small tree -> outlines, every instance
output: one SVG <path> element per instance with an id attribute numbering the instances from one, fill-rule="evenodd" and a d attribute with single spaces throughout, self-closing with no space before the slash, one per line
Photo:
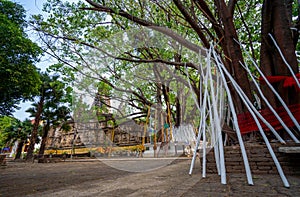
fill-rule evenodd
<path id="1" fill-rule="evenodd" d="M 2 132 L 2 137 L 1 139 L 2 143 L 6 145 L 7 146 L 11 146 L 17 141 L 18 143 L 16 152 L 15 159 L 20 159 L 21 157 L 22 150 L 24 145 L 28 140 L 33 126 L 30 120 L 28 119 L 21 121 L 17 119 L 13 118 L 10 118 L 10 124 L 4 128 L 4 129 Z"/>

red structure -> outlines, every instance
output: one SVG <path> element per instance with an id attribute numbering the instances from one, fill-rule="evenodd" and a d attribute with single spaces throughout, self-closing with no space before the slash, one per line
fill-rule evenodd
<path id="1" fill-rule="evenodd" d="M 267 76 L 266 78 L 270 83 L 274 83 L 278 82 L 283 81 L 283 86 L 284 88 L 291 87 L 295 87 L 296 91 L 299 91 L 300 89 L 297 83 L 296 82 L 294 77 L 290 76 Z M 265 82 L 263 78 L 261 76 L 260 79 L 259 79 L 261 83 L 262 84 L 266 83 Z M 300 83 L 300 73 L 299 73 L 295 75 L 297 76 L 296 77 Z"/>
<path id="2" fill-rule="evenodd" d="M 258 131 L 258 128 L 252 116 L 248 111 L 247 113 L 239 114 L 238 117 L 238 121 L 240 129 L 242 135 L 255 131 Z M 276 130 L 282 129 L 283 127 L 273 113 L 269 109 L 259 110 L 260 113 L 272 126 Z M 293 127 L 294 123 L 293 122 L 284 108 L 285 107 L 280 107 L 275 109 L 279 116 L 284 122 L 288 127 Z M 296 104 L 294 105 L 290 105 L 289 108 L 291 112 L 297 121 L 300 122 L 300 104 Z M 265 124 L 260 121 L 261 124 L 264 131 L 268 131 L 270 130 Z"/>

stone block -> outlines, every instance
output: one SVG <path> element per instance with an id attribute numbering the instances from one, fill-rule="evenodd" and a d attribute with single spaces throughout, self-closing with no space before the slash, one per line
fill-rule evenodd
<path id="1" fill-rule="evenodd" d="M 251 149 L 250 152 L 252 154 L 263 154 L 268 153 L 268 150 L 262 148 L 259 148 L 255 149 Z"/>
<path id="2" fill-rule="evenodd" d="M 236 170 L 240 170 L 244 169 L 244 166 L 229 166 L 229 168 Z"/>
<path id="3" fill-rule="evenodd" d="M 256 165 L 252 166 L 250 166 L 250 169 L 253 170 L 257 170 L 258 169 Z"/>
<path id="4" fill-rule="evenodd" d="M 227 150 L 223 152 L 226 154 L 224 155 L 231 154 L 241 154 L 241 151 L 239 150 Z"/>
<path id="5" fill-rule="evenodd" d="M 252 170 L 252 173 L 255 174 L 268 174 L 269 171 L 267 170 L 261 170 L 255 169 L 257 170 Z"/>
<path id="6" fill-rule="evenodd" d="M 270 166 L 257 166 L 259 170 L 271 170 L 273 168 Z"/>
<path id="7" fill-rule="evenodd" d="M 272 159 L 271 158 L 261 157 L 251 157 L 250 156 L 249 161 L 256 162 L 272 162 Z"/>
<path id="8" fill-rule="evenodd" d="M 229 173 L 242 173 L 244 171 L 241 170 L 235 169 L 231 169 L 226 171 Z"/>
<path id="9" fill-rule="evenodd" d="M 257 163 L 254 165 L 258 166 L 256 165 L 265 166 L 274 166 L 275 168 L 275 165 L 273 161 L 271 162 L 255 162 Z"/>
<path id="10" fill-rule="evenodd" d="M 243 160 L 243 158 L 241 157 L 228 157 L 230 158 L 225 158 L 225 163 L 228 162 L 242 162 Z"/>

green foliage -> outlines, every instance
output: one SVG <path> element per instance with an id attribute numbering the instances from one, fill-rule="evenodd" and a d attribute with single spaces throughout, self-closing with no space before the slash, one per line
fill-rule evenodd
<path id="1" fill-rule="evenodd" d="M 31 116 L 35 118 L 35 121 L 39 120 L 43 120 L 43 126 L 42 143 L 39 151 L 39 155 L 44 153 L 46 140 L 48 136 L 48 133 L 51 127 L 55 128 L 59 126 L 63 129 L 69 130 L 71 129 L 67 122 L 70 118 L 70 110 L 69 105 L 72 101 L 68 99 L 71 97 L 66 95 L 70 92 L 67 87 L 66 84 L 59 80 L 60 76 L 56 75 L 51 76 L 47 73 L 41 73 L 41 77 L 42 83 L 38 96 L 38 102 L 32 104 L 32 107 L 27 110 L 31 115 Z M 31 159 L 34 147 L 31 143 L 28 149 L 28 153 L 25 159 Z M 37 142 L 34 140 L 36 135 L 38 137 L 37 129 L 36 131 L 35 126 L 32 131 L 30 139 L 32 143 Z"/>
<path id="2" fill-rule="evenodd" d="M 236 28 L 240 43 L 244 46 L 247 52 L 251 54 L 252 58 L 255 60 L 259 60 L 260 46 L 260 40 L 261 16 L 262 2 L 261 0 L 258 0 L 254 1 L 248 1 L 250 2 L 242 1 L 238 1 L 237 5 L 236 6 L 234 18 L 234 24 Z M 250 60 L 247 59 L 249 58 L 245 58 L 245 61 L 250 65 L 251 65 Z M 252 21 L 255 19 L 255 22 Z"/>
<path id="3" fill-rule="evenodd" d="M 0 3 L 0 11 L 1 15 L 4 15 L 8 18 L 7 19 L 13 22 L 21 28 L 26 27 L 26 23 L 25 18 L 26 17 L 24 8 L 20 5 L 7 0 L 1 0 Z"/>
<path id="4" fill-rule="evenodd" d="M 130 62 L 131 58 L 135 60 L 160 59 L 171 62 L 174 61 L 174 54 L 185 54 L 180 60 L 186 62 L 192 61 L 195 56 L 191 54 L 167 37 L 158 32 L 140 29 L 138 32 L 140 26 L 115 14 L 110 14 L 98 12 L 90 10 L 81 9 L 89 6 L 85 3 L 71 3 L 60 1 L 49 0 L 44 6 L 44 11 L 49 12 L 49 17 L 46 21 L 40 16 L 34 16 L 32 21 L 37 31 L 45 33 L 47 36 L 45 46 L 49 47 L 56 53 L 51 53 L 59 60 L 61 60 L 59 64 L 54 65 L 50 68 L 61 73 L 70 81 L 74 80 L 77 89 L 87 94 L 94 99 L 96 103 L 105 97 L 121 102 L 122 106 L 118 106 L 119 116 L 130 114 L 140 111 L 142 115 L 146 116 L 147 109 L 146 105 L 157 102 L 156 94 L 158 87 L 156 84 L 159 80 L 153 73 L 153 64 Z M 141 1 L 132 1 L 125 3 L 121 1 L 108 1 L 104 4 L 110 7 L 117 13 L 122 9 L 135 16 L 148 20 L 161 26 L 166 26 L 178 33 L 186 32 L 182 36 L 191 41 L 201 45 L 198 38 L 191 29 L 183 28 L 189 24 L 181 17 L 175 5 L 164 2 L 160 2 L 167 8 L 163 11 L 160 6 L 152 2 L 148 4 Z M 99 114 L 105 113 L 109 113 L 108 106 L 104 105 L 94 107 L 82 102 L 86 99 L 81 95 L 75 95 L 81 98 L 73 99 L 73 104 L 75 119 L 85 120 L 91 118 L 91 112 L 95 112 Z M 174 74 L 170 72 L 161 73 L 162 80 L 167 81 L 173 81 L 172 88 L 173 92 L 169 93 L 171 105 L 175 106 L 176 89 L 175 78 L 167 76 Z M 195 70 L 191 74 L 191 79 L 198 80 Z M 128 61 L 117 60 L 118 58 L 130 59 Z M 168 13 L 175 12 L 173 16 Z M 170 68 L 173 72 L 174 67 Z M 104 118 L 98 117 L 99 120 Z M 94 91 L 91 90 L 93 86 Z M 164 107 L 166 110 L 166 103 Z"/>
<path id="5" fill-rule="evenodd" d="M 12 123 L 15 119 L 9 116 L 0 116 L 0 148 L 4 147 L 6 145 L 7 139 L 7 134 L 5 133 L 6 129 L 10 127 L 12 124 Z"/>
<path id="6" fill-rule="evenodd" d="M 164 110 L 167 110 L 167 102 L 169 102 L 172 113 L 176 113 L 176 100 L 180 102 L 182 109 L 191 112 L 196 110 L 192 104 L 193 100 L 187 95 L 191 95 L 187 81 L 189 79 L 193 88 L 199 97 L 198 91 L 201 82 L 199 70 L 192 66 L 188 67 L 186 75 L 183 63 L 192 63 L 205 69 L 206 59 L 199 56 L 175 39 L 171 39 L 169 35 L 153 31 L 154 27 L 163 27 L 173 33 L 179 34 L 181 38 L 197 46 L 206 46 L 204 41 L 214 45 L 224 63 L 229 63 L 228 68 L 235 70 L 239 65 L 231 65 L 230 53 L 240 53 L 245 56 L 240 60 L 247 63 L 251 60 L 235 46 L 235 50 L 231 50 L 225 32 L 231 35 L 229 39 L 236 35 L 239 41 L 255 60 L 259 59 L 260 41 L 261 11 L 262 1 L 231 1 L 235 5 L 232 12 L 234 26 L 232 30 L 225 29 L 222 20 L 222 16 L 228 8 L 218 7 L 218 1 L 180 1 L 193 22 L 188 21 L 175 1 L 148 1 L 136 0 L 94 1 L 100 4 L 102 8 L 96 8 L 85 2 L 71 3 L 60 0 L 48 0 L 43 9 L 49 13 L 49 18 L 44 19 L 40 16 L 34 16 L 32 22 L 36 30 L 44 34 L 44 44 L 52 50 L 52 55 L 61 62 L 51 68 L 64 74 L 66 80 L 73 81 L 77 88 L 83 94 L 77 94 L 78 98 L 73 100 L 76 116 L 84 120 L 88 120 L 94 110 L 103 113 L 109 111 L 105 109 L 96 109 L 85 102 L 85 94 L 93 98 L 96 103 L 100 98 L 109 97 L 121 103 L 117 110 L 124 114 L 132 114 L 139 111 L 146 117 L 147 107 L 161 99 Z M 162 85 L 170 89 L 164 96 L 162 93 Z M 165 65 L 159 70 L 154 70 L 157 65 Z M 190 119 L 186 114 L 181 114 L 183 119 Z M 241 82 L 247 86 L 247 79 Z M 199 26 L 198 30 L 194 29 L 195 24 Z M 145 23 L 140 25 L 138 20 Z M 191 116 L 198 116 L 192 112 Z"/>
<path id="7" fill-rule="evenodd" d="M 5 0 L 1 0 L 0 3 L 0 72 L 0 114 L 5 115 L 11 114 L 17 106 L 18 103 L 22 100 L 26 100 L 31 98 L 33 94 L 37 93 L 38 88 L 40 81 L 37 69 L 34 65 L 41 53 L 40 48 L 28 38 L 24 31 L 24 27 L 26 27 L 25 18 L 25 10 L 19 5 Z"/>
<path id="8" fill-rule="evenodd" d="M 0 119 L 0 143 L 0 147 L 9 146 L 14 145 L 12 144 L 16 141 L 23 141 L 27 140 L 30 134 L 32 129 L 32 125 L 31 121 L 27 119 L 23 121 L 7 116 L 2 116 Z"/>
<path id="9" fill-rule="evenodd" d="M 72 102 L 70 94 L 72 92 L 72 88 L 66 85 L 64 82 L 60 81 L 60 75 L 55 75 L 51 76 L 46 73 L 41 73 L 42 84 L 40 88 L 39 97 L 39 101 L 42 96 L 44 100 L 43 105 L 43 110 L 40 119 L 46 122 L 49 122 L 50 125 L 57 126 L 61 124 L 70 118 L 70 111 L 69 107 Z M 26 111 L 30 113 L 32 117 L 35 117 L 39 103 L 32 103 L 33 107 L 30 108 Z"/>

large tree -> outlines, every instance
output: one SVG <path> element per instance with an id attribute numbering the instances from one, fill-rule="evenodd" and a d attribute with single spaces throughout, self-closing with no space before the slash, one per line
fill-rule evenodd
<path id="1" fill-rule="evenodd" d="M 118 1 L 110 2 L 98 2 L 90 0 L 86 0 L 91 7 L 86 7 L 81 9 L 107 13 L 120 20 L 123 18 L 135 24 L 148 27 L 164 33 L 168 35 L 167 31 L 163 27 L 167 27 L 171 29 L 175 32 L 184 33 L 178 31 L 178 27 L 167 25 L 181 16 L 178 22 L 179 25 L 184 25 L 193 30 L 197 36 L 199 41 L 197 44 L 206 48 L 210 47 L 209 40 L 216 40 L 219 47 L 219 54 L 223 58 L 223 62 L 234 78 L 249 98 L 253 100 L 250 84 L 246 71 L 243 68 L 245 58 L 239 44 L 239 35 L 243 35 L 236 27 L 239 22 L 244 24 L 242 29 L 248 30 L 249 48 L 251 47 L 252 39 L 256 32 L 249 31 L 249 24 L 246 24 L 247 20 L 241 10 L 241 6 L 248 9 L 246 13 L 250 17 L 256 14 L 247 13 L 250 9 L 251 3 L 247 4 L 240 1 L 230 1 L 226 3 L 224 0 L 215 1 L 214 3 L 207 1 L 199 0 L 185 1 L 173 0 L 172 4 L 166 2 L 156 1 L 146 4 L 142 1 L 138 1 L 133 4 L 124 4 Z M 298 2 L 289 0 L 281 1 L 280 0 L 274 1 L 264 0 L 262 8 L 262 20 L 261 18 L 262 29 L 261 33 L 262 37 L 262 53 L 260 57 L 262 69 L 269 75 L 275 75 L 292 76 L 274 43 L 270 37 L 273 36 L 289 66 L 291 66 L 293 74 L 298 74 L 299 70 L 295 52 L 296 45 L 298 40 L 299 22 L 299 14 L 297 21 L 293 21 L 294 8 L 299 7 Z M 299 94 L 293 90 L 288 91 L 282 88 L 282 82 L 277 89 L 287 104 L 299 102 Z M 237 113 L 244 113 L 246 109 L 238 97 L 235 91 L 232 91 L 234 98 Z M 153 13 L 153 7 L 160 11 L 159 14 Z M 267 92 L 267 97 L 274 97 L 272 92 Z M 256 2 L 255 6 L 259 9 L 260 3 Z M 149 17 L 145 17 L 145 11 L 148 11 Z M 273 103 L 274 108 L 279 106 L 274 103 Z M 163 17 L 158 20 L 158 16 Z M 241 17 L 241 20 L 236 19 Z"/>
<path id="2" fill-rule="evenodd" d="M 270 38 L 273 37 L 286 58 L 287 62 L 292 68 L 293 74 L 298 74 L 299 68 L 296 59 L 295 51 L 298 39 L 299 21 L 298 2 L 289 0 L 281 1 L 252 1 L 248 2 L 232 0 L 227 2 L 223 0 L 211 1 L 198 0 L 182 1 L 177 0 L 169 1 L 98 1 L 86 0 L 85 3 L 74 4 L 51 1 L 45 5 L 45 10 L 51 13 L 47 21 L 43 21 L 40 17 L 35 17 L 35 29 L 42 33 L 42 39 L 50 49 L 49 53 L 60 61 L 80 71 L 88 68 L 90 72 L 97 71 L 95 75 L 87 74 L 105 82 L 115 89 L 130 92 L 135 105 L 138 99 L 143 105 L 144 115 L 146 117 L 146 105 L 151 105 L 153 97 L 149 96 L 149 89 L 155 84 L 151 92 L 156 96 L 156 102 L 161 102 L 162 97 L 166 103 L 171 101 L 167 94 L 171 91 L 166 88 L 168 78 L 161 79 L 160 72 L 155 71 L 155 65 L 150 69 L 143 70 L 153 74 L 156 84 L 146 78 L 152 85 L 146 83 L 133 87 L 133 82 L 116 86 L 114 82 L 121 79 L 130 82 L 129 78 L 124 78 L 125 74 L 137 68 L 143 69 L 146 63 L 158 64 L 163 63 L 178 72 L 186 74 L 184 67 L 188 67 L 188 74 L 187 78 L 191 81 L 194 92 L 199 96 L 199 85 L 201 81 L 196 64 L 200 64 L 189 55 L 185 55 L 183 47 L 197 54 L 201 54 L 213 44 L 215 50 L 219 55 L 224 65 L 243 90 L 250 100 L 254 101 L 254 91 L 251 87 L 252 82 L 243 66 L 250 62 L 250 57 L 259 64 L 266 75 L 283 75 L 288 77 L 292 75 L 285 66 L 274 43 Z M 285 100 L 287 104 L 299 103 L 299 93 L 291 88 L 284 90 L 281 83 L 275 84 L 275 88 Z M 152 35 L 157 36 L 157 43 L 161 44 L 160 47 L 149 47 L 147 42 L 135 44 L 135 50 L 126 48 L 131 39 L 141 41 L 140 37 Z M 234 88 L 229 84 L 237 113 L 242 114 L 247 110 Z M 142 31 L 143 27 L 153 30 L 171 39 L 165 42 L 172 46 L 172 40 L 182 45 L 178 51 L 173 47 L 171 51 L 169 45 L 162 45 L 165 40 L 157 34 L 152 32 Z M 98 73 L 106 69 L 100 66 L 96 69 L 93 65 L 104 65 L 113 77 L 109 80 Z M 109 36 L 126 33 L 121 40 L 110 41 Z M 273 92 L 264 89 L 267 98 L 274 98 Z M 107 57 L 115 60 L 105 64 Z M 273 107 L 279 107 L 278 102 L 272 102 Z M 172 103 L 179 107 L 180 103 Z M 149 88 L 140 88 L 144 85 Z M 248 57 L 246 51 L 251 54 Z M 255 72 L 255 68 L 250 68 Z M 179 101 L 175 97 L 174 101 Z"/>
<path id="3" fill-rule="evenodd" d="M 25 20 L 25 9 L 20 5 L 7 0 L 1 0 L 0 3 L 0 93 L 0 114 L 5 115 L 11 114 L 17 107 L 20 101 L 29 99 L 37 92 L 40 81 L 37 69 L 34 65 L 41 53 L 41 51 L 37 44 L 33 43 L 28 37 L 25 32 L 27 24 Z"/>
<path id="4" fill-rule="evenodd" d="M 299 104 L 300 100 L 299 88 L 293 79 L 288 87 L 284 85 L 284 79 L 291 76 L 291 72 L 299 75 L 299 67 L 295 53 L 297 45 L 299 51 L 299 45 L 300 13 L 299 0 L 298 3 L 291 0 L 282 1 L 278 0 L 273 1 L 265 0 L 262 8 L 261 49 L 261 53 L 260 57 L 261 67 L 265 75 L 279 78 L 273 85 L 287 104 Z M 268 88 L 263 88 L 273 106 L 282 106 L 275 96 Z M 272 36 L 275 40 L 280 50 L 279 51 L 271 37 Z M 292 71 L 285 65 L 287 64 L 291 67 Z M 296 84 L 296 88 L 292 85 L 292 84 Z M 293 18 L 297 18 L 298 19 L 293 21 Z M 279 79 L 283 76 L 283 80 Z M 282 53 L 283 57 L 279 54 Z"/>

